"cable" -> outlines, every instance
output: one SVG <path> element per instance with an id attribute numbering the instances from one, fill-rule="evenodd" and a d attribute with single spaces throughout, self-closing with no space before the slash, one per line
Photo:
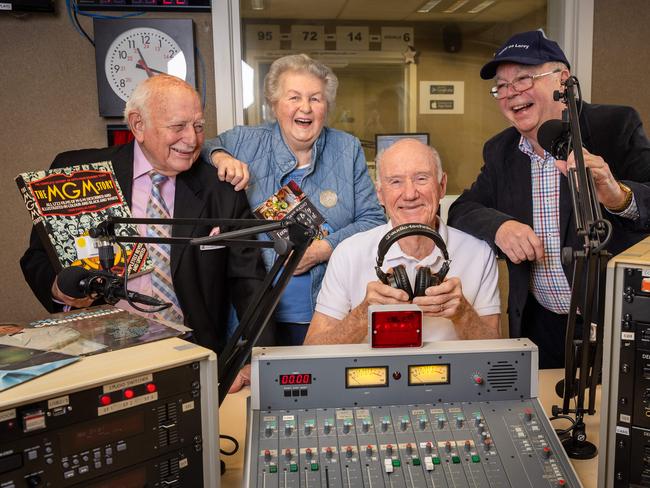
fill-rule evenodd
<path id="1" fill-rule="evenodd" d="M 161 311 L 170 307 L 172 303 L 168 303 L 159 307 L 154 307 L 147 309 L 141 307 L 133 302 L 131 298 L 128 293 L 128 281 L 129 277 L 128 264 L 128 256 L 126 248 L 123 243 L 119 242 L 117 243 L 121 250 L 124 261 L 124 278 L 123 276 L 124 284 L 124 290 L 127 302 L 134 309 L 144 313 L 155 313 Z"/>
<path id="2" fill-rule="evenodd" d="M 78 33 L 84 37 L 95 47 L 94 41 L 82 26 L 78 19 L 78 15 L 81 15 L 95 19 L 119 19 L 144 15 L 145 12 L 135 12 L 119 15 L 112 16 L 81 11 L 78 6 L 76 0 L 66 0 L 66 8 L 70 22 Z"/>
<path id="3" fill-rule="evenodd" d="M 220 453 L 223 455 L 227 456 L 231 456 L 237 453 L 239 449 L 239 444 L 237 440 L 233 437 L 225 434 L 221 434 L 219 435 L 220 439 L 224 439 L 230 441 L 233 445 L 233 449 L 229 451 L 220 448 Z"/>
<path id="4" fill-rule="evenodd" d="M 74 2 L 75 9 L 74 7 L 73 12 L 73 14 L 74 20 L 78 28 L 84 36 L 91 44 L 94 48 L 95 44 L 93 39 L 92 39 L 81 25 L 78 19 L 78 10 L 76 2 Z"/>
<path id="5" fill-rule="evenodd" d="M 572 431 L 576 424 L 576 420 L 571 417 L 566 415 L 559 415 L 548 418 L 551 421 L 557 420 L 559 419 L 566 420 L 570 421 L 571 424 L 569 428 L 563 429 L 554 429 L 556 433 L 558 436 L 565 435 Z"/>

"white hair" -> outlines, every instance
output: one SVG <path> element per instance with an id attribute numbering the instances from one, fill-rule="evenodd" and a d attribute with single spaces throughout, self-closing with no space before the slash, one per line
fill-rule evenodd
<path id="1" fill-rule="evenodd" d="M 338 79 L 332 69 L 322 63 L 311 58 L 305 54 L 298 54 L 294 55 L 288 55 L 277 59 L 271 64 L 270 69 L 264 80 L 264 94 L 267 102 L 271 107 L 280 99 L 280 78 L 283 73 L 291 71 L 308 73 L 315 76 L 324 82 L 325 88 L 324 97 L 327 104 L 328 113 L 332 111 L 334 106 L 338 87 Z"/>
<path id="2" fill-rule="evenodd" d="M 420 143 L 426 148 L 425 150 L 428 154 L 432 161 L 436 171 L 438 183 L 441 183 L 443 174 L 443 170 L 440 156 L 437 150 L 431 146 Z M 383 158 L 385 153 L 391 146 L 383 149 L 376 155 L 375 162 L 376 172 L 377 178 L 376 178 L 378 188 L 381 184 L 380 171 L 381 162 Z M 420 142 L 415 139 L 407 138 L 409 139 L 401 139 L 404 140 L 410 140 Z"/>

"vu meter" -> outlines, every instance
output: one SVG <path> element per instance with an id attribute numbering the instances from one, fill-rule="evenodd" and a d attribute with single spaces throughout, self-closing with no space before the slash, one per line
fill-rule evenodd
<path id="1" fill-rule="evenodd" d="M 388 367 L 384 366 L 379 366 L 377 367 L 358 367 L 346 368 L 346 388 L 380 387 L 388 387 Z"/>
<path id="2" fill-rule="evenodd" d="M 449 384 L 449 364 L 427 364 L 423 365 L 408 365 L 408 385 L 424 385 L 445 384 Z"/>

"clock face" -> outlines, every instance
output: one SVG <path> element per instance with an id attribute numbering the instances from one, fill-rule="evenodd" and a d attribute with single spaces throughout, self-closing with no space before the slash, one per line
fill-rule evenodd
<path id="1" fill-rule="evenodd" d="M 149 27 L 138 27 L 123 32 L 115 38 L 106 53 L 104 69 L 108 83 L 111 88 L 120 99 L 127 101 L 135 87 L 146 78 L 162 73 L 166 73 L 180 78 L 187 81 L 188 66 L 184 53 L 177 42 L 168 34 L 160 30 Z"/>

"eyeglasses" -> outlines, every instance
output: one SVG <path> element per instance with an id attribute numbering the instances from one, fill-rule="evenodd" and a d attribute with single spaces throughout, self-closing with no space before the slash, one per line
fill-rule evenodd
<path id="1" fill-rule="evenodd" d="M 490 89 L 490 93 L 495 99 L 499 100 L 505 98 L 508 92 L 508 86 L 511 86 L 516 92 L 521 93 L 531 88 L 534 84 L 534 80 L 548 75 L 558 73 L 562 71 L 561 67 L 554 70 L 539 74 L 530 75 L 524 75 L 516 78 L 510 82 L 500 82 Z"/>

